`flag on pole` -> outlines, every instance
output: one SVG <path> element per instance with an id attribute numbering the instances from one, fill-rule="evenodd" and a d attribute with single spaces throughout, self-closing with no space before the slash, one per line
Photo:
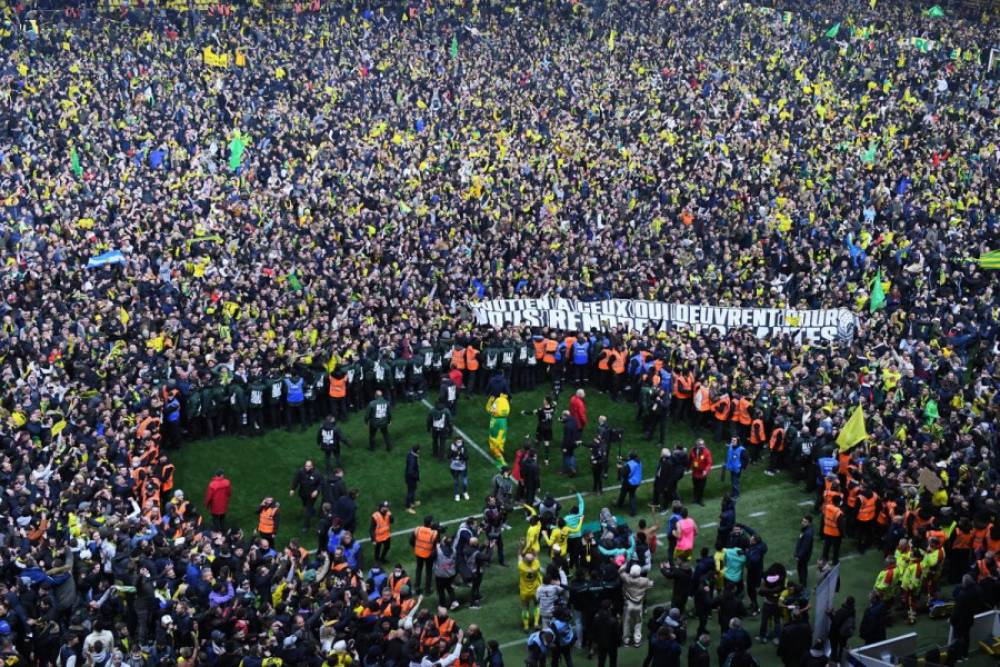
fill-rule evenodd
<path id="1" fill-rule="evenodd" d="M 870 296 L 869 306 L 870 314 L 885 306 L 886 298 L 881 279 L 881 270 L 879 269 L 875 278 L 872 284 Z"/>
<path id="2" fill-rule="evenodd" d="M 609 36 L 607 44 L 609 51 L 614 51 L 617 33 L 616 30 L 612 29 Z"/>
<path id="3" fill-rule="evenodd" d="M 783 14 L 783 22 L 786 24 L 791 24 L 792 22 L 793 17 L 792 12 L 786 10 Z"/>
<path id="4" fill-rule="evenodd" d="M 930 47 L 930 43 L 927 39 L 919 37 L 911 37 L 910 41 L 911 45 L 921 52 L 925 53 L 929 51 Z"/>
<path id="5" fill-rule="evenodd" d="M 294 291 L 302 291 L 302 285 L 294 271 L 288 274 L 287 279 L 289 287 Z"/>
<path id="6" fill-rule="evenodd" d="M 859 403 L 837 437 L 837 443 L 840 451 L 844 452 L 849 450 L 868 437 L 865 424 L 865 418 L 862 406 Z"/>
<path id="7" fill-rule="evenodd" d="M 450 57 L 453 59 L 457 59 L 459 53 L 458 48 L 458 44 L 457 35 L 453 35 L 450 46 L 449 51 Z"/>
<path id="8" fill-rule="evenodd" d="M 825 36 L 831 38 L 836 38 L 839 32 L 840 27 L 842 23 L 838 22 L 825 32 Z"/>
<path id="9" fill-rule="evenodd" d="M 77 178 L 81 178 L 83 171 L 78 154 L 74 145 L 70 151 L 70 165 L 72 171 Z"/>
<path id="10" fill-rule="evenodd" d="M 929 9 L 924 12 L 925 16 L 932 18 L 944 18 L 945 15 L 943 10 L 940 5 L 934 5 Z"/>

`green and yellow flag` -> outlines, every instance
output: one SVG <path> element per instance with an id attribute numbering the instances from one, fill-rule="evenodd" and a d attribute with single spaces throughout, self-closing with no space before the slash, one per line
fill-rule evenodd
<path id="1" fill-rule="evenodd" d="M 982 269 L 995 270 L 1000 269 L 1000 250 L 995 250 L 981 255 L 976 261 Z"/>
<path id="2" fill-rule="evenodd" d="M 875 278 L 872 283 L 869 304 L 870 313 L 873 313 L 877 310 L 885 306 L 886 298 L 881 278 L 881 271 L 879 269 Z"/>

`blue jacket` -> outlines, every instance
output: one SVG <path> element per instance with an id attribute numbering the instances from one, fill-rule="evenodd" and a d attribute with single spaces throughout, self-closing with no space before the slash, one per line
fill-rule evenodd
<path id="1" fill-rule="evenodd" d="M 288 404 L 293 405 L 301 404 L 304 400 L 304 395 L 303 391 L 304 387 L 304 380 L 300 377 L 298 377 L 293 381 L 287 377 L 284 381 L 287 397 L 286 399 Z"/>
<path id="2" fill-rule="evenodd" d="M 743 455 L 745 448 L 739 443 L 735 448 L 731 444 L 727 444 L 727 453 L 725 466 L 727 471 L 739 473 L 743 470 Z"/>
<path id="3" fill-rule="evenodd" d="M 634 486 L 638 486 L 641 484 L 643 476 L 642 465 L 640 461 L 636 460 L 629 460 L 628 463 L 629 472 L 627 480 L 630 485 Z"/>
<path id="4" fill-rule="evenodd" d="M 572 646 L 575 640 L 575 633 L 572 624 L 566 622 L 555 618 L 550 624 L 550 628 L 553 632 L 555 636 L 555 643 L 562 647 Z"/>
<path id="5" fill-rule="evenodd" d="M 573 363 L 576 365 L 587 365 L 589 362 L 589 357 L 590 343 L 586 341 L 577 341 L 573 347 Z"/>

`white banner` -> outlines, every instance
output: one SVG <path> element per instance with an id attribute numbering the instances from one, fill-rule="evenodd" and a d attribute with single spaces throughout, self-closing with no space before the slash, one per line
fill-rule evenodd
<path id="1" fill-rule="evenodd" d="M 835 609 L 835 597 L 839 579 L 839 565 L 838 563 L 816 587 L 811 606 L 814 614 L 813 638 L 827 640 L 831 630 L 829 618 L 826 611 Z"/>
<path id="2" fill-rule="evenodd" d="M 800 310 L 776 308 L 748 308 L 702 305 L 687 305 L 643 300 L 615 299 L 588 301 L 560 298 L 490 299 L 470 305 L 479 324 L 497 327 L 516 325 L 551 328 L 564 331 L 609 331 L 621 326 L 629 330 L 641 331 L 658 322 L 661 330 L 687 329 L 708 333 L 714 328 L 724 335 L 728 330 L 751 329 L 758 338 L 779 337 L 788 333 L 797 344 L 815 345 L 834 341 L 847 342 L 853 339 L 858 326 L 858 316 L 846 309 Z"/>

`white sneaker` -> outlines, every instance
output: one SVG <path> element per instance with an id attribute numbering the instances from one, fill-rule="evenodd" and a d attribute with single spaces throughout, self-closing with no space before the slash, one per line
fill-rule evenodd
<path id="1" fill-rule="evenodd" d="M 469 494 L 466 492 L 464 492 L 463 495 L 464 500 L 469 500 L 470 498 Z"/>
<path id="2" fill-rule="evenodd" d="M 454 498 L 455 502 L 459 502 L 460 500 L 460 496 L 456 494 Z"/>

